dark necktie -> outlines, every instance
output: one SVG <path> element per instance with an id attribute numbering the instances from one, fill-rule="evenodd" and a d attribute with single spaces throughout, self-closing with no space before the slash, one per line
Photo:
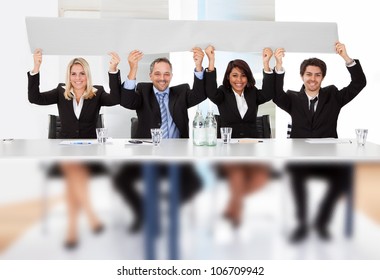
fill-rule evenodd
<path id="1" fill-rule="evenodd" d="M 164 100 L 167 93 L 165 92 L 158 94 L 159 98 L 159 103 L 161 114 L 161 124 L 162 138 L 166 139 L 166 137 L 167 139 L 169 134 L 168 127 L 168 120 L 167 111 Z"/>
<path id="2" fill-rule="evenodd" d="M 309 110 L 312 116 L 315 112 L 315 104 L 318 100 L 318 97 L 313 98 L 315 99 L 310 100 L 310 105 Z"/>

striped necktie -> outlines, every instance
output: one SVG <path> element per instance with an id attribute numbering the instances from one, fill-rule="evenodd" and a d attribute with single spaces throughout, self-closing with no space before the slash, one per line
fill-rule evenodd
<path id="1" fill-rule="evenodd" d="M 165 96 L 168 94 L 165 92 L 158 94 L 159 98 L 159 103 L 161 114 L 161 124 L 162 138 L 167 139 L 165 138 L 169 138 L 168 119 L 168 113 L 165 104 Z"/>

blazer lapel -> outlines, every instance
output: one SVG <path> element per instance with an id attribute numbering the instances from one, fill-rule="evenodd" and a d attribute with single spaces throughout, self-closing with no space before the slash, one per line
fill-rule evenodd
<path id="1" fill-rule="evenodd" d="M 256 98 L 255 94 L 256 94 L 252 89 L 245 91 L 244 95 L 247 105 L 248 108 L 246 114 L 245 114 L 243 119 L 247 117 L 252 113 L 257 114 L 257 107 Z M 240 113 L 239 114 L 240 116 Z"/>
<path id="2" fill-rule="evenodd" d="M 318 117 L 321 113 L 323 111 L 324 105 L 327 102 L 328 96 L 327 92 L 322 88 L 321 89 L 318 96 L 318 102 L 315 114 L 314 113 L 314 118 L 318 118 Z"/>
<path id="3" fill-rule="evenodd" d="M 178 95 L 176 91 L 171 88 L 169 90 L 169 112 L 171 116 L 173 119 L 174 121 L 174 108 L 176 103 L 178 99 Z"/>
<path id="4" fill-rule="evenodd" d="M 230 91 L 226 94 L 225 93 L 226 104 L 231 104 L 231 109 L 234 114 L 240 119 L 241 119 L 241 116 L 237 106 L 237 103 L 234 92 L 232 90 L 228 90 Z"/>
<path id="5" fill-rule="evenodd" d="M 300 93 L 299 93 L 300 95 L 301 105 L 304 111 L 306 117 L 308 121 L 312 122 L 312 115 L 310 114 L 309 105 L 309 101 L 307 96 L 304 90 L 304 87 L 302 87 Z"/>

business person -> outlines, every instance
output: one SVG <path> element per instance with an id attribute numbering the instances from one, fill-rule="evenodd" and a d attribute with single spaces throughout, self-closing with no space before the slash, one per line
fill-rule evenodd
<path id="1" fill-rule="evenodd" d="M 244 60 L 238 59 L 230 61 L 225 72 L 222 86 L 217 87 L 215 63 L 215 47 L 209 46 L 204 50 L 209 60 L 209 65 L 205 73 L 205 80 L 206 94 L 209 99 L 219 107 L 220 119 L 221 127 L 232 127 L 232 138 L 257 138 L 256 122 L 258 106 L 271 100 L 274 95 L 275 77 L 269 63 L 274 52 L 269 48 L 263 49 L 262 55 L 264 71 L 263 72 L 264 77 L 262 89 L 258 89 L 250 67 Z M 239 226 L 241 218 L 243 198 L 249 194 L 261 188 L 267 181 L 269 174 L 269 167 L 264 164 L 223 164 L 222 169 L 226 175 L 229 182 L 230 190 L 230 197 L 228 205 L 223 215 L 230 220 L 234 226 Z"/>
<path id="2" fill-rule="evenodd" d="M 109 63 L 109 80 L 110 94 L 106 92 L 102 86 L 93 86 L 91 76 L 90 67 L 86 60 L 82 58 L 75 58 L 70 61 L 67 67 L 66 78 L 66 83 L 61 83 L 55 88 L 49 91 L 41 92 L 39 87 L 40 81 L 40 69 L 42 62 L 42 50 L 38 49 L 33 53 L 34 65 L 33 70 L 28 73 L 28 98 L 31 103 L 39 105 L 48 105 L 57 104 L 58 109 L 61 122 L 61 130 L 59 138 L 96 138 L 96 124 L 101 106 L 112 106 L 120 103 L 120 88 L 121 84 L 120 73 L 117 68 L 120 61 L 119 56 L 113 52 L 110 53 L 111 59 Z M 99 233 L 103 231 L 104 227 L 94 211 L 89 198 L 88 183 L 91 169 L 99 168 L 96 164 L 86 164 L 78 162 L 65 162 L 60 164 L 60 169 L 64 176 L 66 183 L 66 201 L 68 213 L 68 225 L 65 244 L 66 248 L 75 248 L 78 244 L 77 221 L 80 209 L 83 209 L 89 221 L 90 227 L 94 233 Z"/>
<path id="3" fill-rule="evenodd" d="M 359 61 L 352 59 L 348 54 L 344 44 L 337 42 L 335 45 L 336 53 L 344 59 L 348 71 L 351 77 L 351 81 L 346 87 L 339 89 L 333 85 L 322 87 L 322 82 L 326 75 L 327 66 L 323 61 L 317 58 L 306 59 L 301 63 L 300 74 L 303 84 L 301 91 L 283 90 L 284 76 L 282 61 L 285 53 L 284 49 L 275 50 L 276 65 L 276 87 L 274 101 L 279 107 L 289 113 L 292 119 L 291 138 L 323 138 L 327 137 L 338 138 L 337 129 L 337 120 L 342 107 L 356 97 L 366 85 L 366 78 Z M 289 164 L 289 170 L 291 175 L 293 195 L 295 200 L 298 225 L 291 237 L 291 242 L 298 242 L 303 240 L 308 236 L 306 190 L 305 185 L 308 178 L 315 176 L 324 178 L 329 182 L 329 187 L 325 197 L 322 202 L 314 224 L 318 236 L 323 240 L 327 240 L 331 238 L 328 228 L 336 202 L 348 184 L 351 170 L 349 165 L 345 164 Z"/>
<path id="4" fill-rule="evenodd" d="M 138 125 L 136 135 L 137 138 L 151 138 L 150 128 L 161 128 L 162 132 L 163 138 L 189 138 L 189 124 L 188 109 L 198 104 L 206 99 L 204 87 L 202 61 L 204 56 L 203 50 L 197 47 L 193 49 L 193 58 L 195 65 L 194 81 L 192 89 L 188 84 L 182 84 L 174 86 L 169 86 L 173 75 L 171 62 L 166 58 L 158 58 L 153 61 L 150 66 L 150 78 L 151 82 L 136 84 L 136 78 L 138 67 L 138 63 L 143 56 L 142 52 L 135 50 L 129 54 L 128 59 L 130 70 L 126 80 L 122 86 L 121 101 L 120 105 L 128 109 L 136 110 L 138 118 Z M 135 218 L 129 229 L 132 233 L 140 230 L 143 221 L 141 197 L 136 189 L 135 182 L 141 175 L 141 166 L 137 164 L 125 164 L 120 170 L 115 178 L 115 185 L 126 201 L 131 207 Z M 181 164 L 180 173 L 180 197 L 183 202 L 188 200 L 200 189 L 201 181 L 191 164 Z M 167 172 L 166 165 L 160 165 L 159 172 L 161 176 L 165 176 Z"/>

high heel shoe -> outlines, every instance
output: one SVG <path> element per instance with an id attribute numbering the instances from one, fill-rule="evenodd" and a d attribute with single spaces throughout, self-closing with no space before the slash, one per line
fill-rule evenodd
<path id="1" fill-rule="evenodd" d="M 234 228 L 238 228 L 239 227 L 241 222 L 240 219 L 231 213 L 229 212 L 225 212 L 223 215 L 223 217 L 231 222 L 231 223 Z"/>
<path id="2" fill-rule="evenodd" d="M 69 241 L 65 241 L 64 246 L 65 248 L 69 250 L 76 249 L 78 245 L 78 241 L 76 240 L 67 240 Z"/>
<path id="3" fill-rule="evenodd" d="M 100 224 L 92 230 L 94 234 L 98 235 L 98 234 L 102 233 L 105 229 L 104 225 L 102 224 Z"/>

